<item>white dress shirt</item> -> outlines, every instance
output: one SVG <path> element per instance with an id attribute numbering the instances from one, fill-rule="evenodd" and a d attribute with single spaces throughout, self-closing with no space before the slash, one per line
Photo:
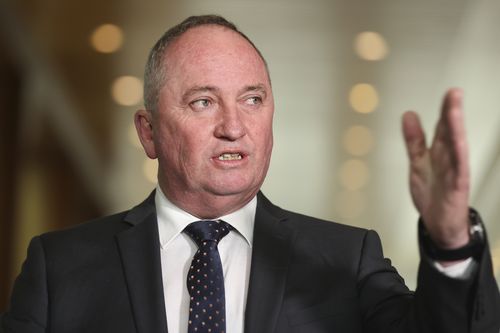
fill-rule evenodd
<path id="1" fill-rule="evenodd" d="M 161 251 L 161 263 L 168 332 L 179 333 L 187 332 L 189 313 L 189 295 L 186 284 L 187 275 L 192 259 L 198 248 L 196 244 L 183 230 L 187 225 L 200 219 L 182 210 L 169 201 L 157 185 L 155 198 Z M 218 247 L 223 268 L 225 289 L 226 307 L 226 331 L 230 333 L 244 333 L 244 317 L 250 271 L 253 230 L 257 201 L 255 196 L 248 204 L 239 210 L 230 214 L 219 218 L 230 224 L 234 229 L 219 242 Z"/>
<path id="2" fill-rule="evenodd" d="M 189 295 L 186 284 L 187 275 L 192 259 L 198 248 L 195 242 L 183 231 L 187 225 L 200 219 L 184 211 L 169 201 L 157 185 L 155 198 L 161 251 L 161 264 L 168 331 L 178 333 L 187 332 L 189 313 Z M 249 280 L 253 239 L 253 231 L 257 202 L 256 196 L 248 204 L 239 210 L 228 215 L 218 218 L 230 224 L 234 229 L 219 242 L 218 248 L 223 268 L 225 289 L 226 307 L 226 332 L 231 333 L 244 333 L 244 318 Z M 434 261 L 435 268 L 443 274 L 453 278 L 464 279 L 471 275 L 478 264 L 470 258 L 460 263 L 445 267 Z"/>

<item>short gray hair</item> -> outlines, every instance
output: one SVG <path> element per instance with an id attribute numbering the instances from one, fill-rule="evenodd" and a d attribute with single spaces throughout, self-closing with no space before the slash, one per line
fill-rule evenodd
<path id="1" fill-rule="evenodd" d="M 261 53 L 254 44 L 245 34 L 238 30 L 236 26 L 221 16 L 217 15 L 203 15 L 199 16 L 191 16 L 175 26 L 166 31 L 160 39 L 154 45 L 149 54 L 145 69 L 144 78 L 144 99 L 146 111 L 155 111 L 158 105 L 159 93 L 165 82 L 166 78 L 166 66 L 164 58 L 165 52 L 171 42 L 179 37 L 187 31 L 192 28 L 204 25 L 216 25 L 224 27 L 234 31 L 243 37 L 251 44 L 265 64 L 266 70 L 269 77 L 269 72 L 267 63 Z"/>

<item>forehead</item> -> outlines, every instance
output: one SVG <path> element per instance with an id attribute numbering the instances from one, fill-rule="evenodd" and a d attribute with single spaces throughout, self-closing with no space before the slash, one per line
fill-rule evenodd
<path id="1" fill-rule="evenodd" d="M 269 84 L 265 64 L 256 50 L 247 40 L 236 32 L 224 27 L 213 25 L 205 25 L 190 29 L 168 46 L 165 55 L 165 59 L 167 78 L 167 83 L 173 80 L 177 83 L 181 81 L 218 81 L 222 84 L 237 81 L 256 81 L 250 84 Z M 209 82 L 194 82 L 196 84 L 204 84 Z M 216 82 L 209 83 L 216 84 Z"/>

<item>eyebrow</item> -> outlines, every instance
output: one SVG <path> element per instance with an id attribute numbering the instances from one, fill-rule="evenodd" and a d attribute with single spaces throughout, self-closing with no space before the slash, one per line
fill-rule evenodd
<path id="1" fill-rule="evenodd" d="M 239 94 L 246 93 L 244 92 L 249 92 L 253 91 L 260 92 L 265 96 L 263 97 L 267 96 L 267 90 L 263 84 L 256 84 L 254 85 L 250 85 L 245 87 L 239 91 Z"/>
<path id="2" fill-rule="evenodd" d="M 189 88 L 182 96 L 182 101 L 187 102 L 189 98 L 193 95 L 198 93 L 209 92 L 215 92 L 219 91 L 219 89 L 213 86 L 196 86 Z"/>

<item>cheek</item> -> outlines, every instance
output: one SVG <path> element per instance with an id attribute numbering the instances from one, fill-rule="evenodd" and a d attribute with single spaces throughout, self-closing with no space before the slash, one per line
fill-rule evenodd
<path id="1" fill-rule="evenodd" d="M 155 133 L 156 137 L 155 142 L 156 149 L 159 155 L 160 161 L 162 160 L 165 161 L 166 165 L 170 167 L 174 166 L 179 163 L 179 161 L 182 155 L 183 146 L 182 137 L 182 133 L 174 126 L 168 126 L 164 125 L 161 129 Z"/>
<path id="2" fill-rule="evenodd" d="M 271 152 L 273 144 L 273 139 L 272 124 L 269 120 L 259 127 L 257 127 L 256 132 L 256 137 L 258 141 L 259 149 L 261 149 L 263 153 L 268 154 Z"/>
<path id="3" fill-rule="evenodd" d="M 178 131 L 178 135 L 177 139 L 178 149 L 183 162 L 187 168 L 195 168 L 201 164 L 205 160 L 210 157 L 207 151 L 208 146 L 209 142 L 209 136 L 204 128 L 200 127 L 193 126 L 188 129 L 184 129 L 183 131 Z"/>

